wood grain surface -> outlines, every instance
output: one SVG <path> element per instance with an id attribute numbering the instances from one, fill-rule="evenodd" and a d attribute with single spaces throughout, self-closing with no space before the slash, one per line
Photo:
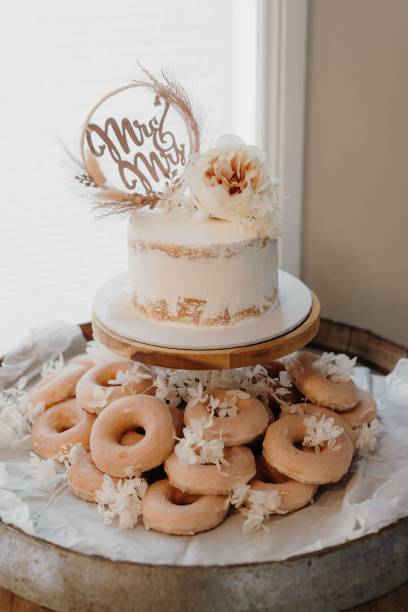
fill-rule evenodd
<path id="1" fill-rule="evenodd" d="M 193 370 L 235 368 L 263 363 L 282 357 L 303 347 L 312 340 L 318 331 L 320 318 L 320 304 L 316 295 L 312 293 L 312 307 L 309 315 L 304 322 L 293 330 L 279 337 L 263 342 L 241 347 L 225 349 L 203 350 L 177 349 L 160 347 L 139 342 L 118 334 L 109 329 L 94 316 L 92 323 L 94 337 L 109 349 L 129 359 L 163 367 Z"/>

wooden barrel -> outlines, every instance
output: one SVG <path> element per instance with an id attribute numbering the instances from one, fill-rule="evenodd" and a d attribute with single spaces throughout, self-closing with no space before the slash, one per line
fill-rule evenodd
<path id="1" fill-rule="evenodd" d="M 403 519 L 377 533 L 337 547 L 280 562 L 266 562 L 240 565 L 204 567 L 162 566 L 110 561 L 100 557 L 83 555 L 29 536 L 14 528 L 0 523 L 0 584 L 14 593 L 51 609 L 64 612 L 92 611 L 105 612 L 128 612 L 138 609 L 148 612 L 171 612 L 181 610 L 188 612 L 281 612 L 308 611 L 331 612 L 348 609 L 383 595 L 408 581 L 408 519 Z M 368 332 L 322 318 L 320 330 L 310 346 L 324 351 L 343 352 L 358 357 L 360 364 L 365 364 L 382 373 L 388 373 L 400 358 L 408 356 L 408 350 Z M 392 595 L 364 607 L 364 611 L 406 610 L 408 588 L 402 587 Z M 80 326 L 87 340 L 93 337 L 90 323 Z M 12 609 L 38 610 L 14 601 Z M 7 591 L 0 593 L 0 603 L 9 601 Z"/>

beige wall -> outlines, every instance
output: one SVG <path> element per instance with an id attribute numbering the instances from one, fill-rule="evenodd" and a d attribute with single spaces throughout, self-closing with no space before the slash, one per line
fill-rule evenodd
<path id="1" fill-rule="evenodd" d="M 303 245 L 303 278 L 320 296 L 324 316 L 372 330 L 383 336 L 408 346 L 408 0 L 310 0 L 306 118 Z"/>

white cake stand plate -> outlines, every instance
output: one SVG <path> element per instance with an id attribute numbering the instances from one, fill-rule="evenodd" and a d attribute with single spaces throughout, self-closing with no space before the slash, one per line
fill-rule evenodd
<path id="1" fill-rule="evenodd" d="M 133 304 L 127 285 L 126 273 L 110 278 L 98 291 L 93 302 L 93 317 L 105 328 L 122 337 L 141 343 L 175 349 L 205 350 L 224 349 L 247 346 L 267 341 L 286 334 L 300 325 L 309 315 L 312 305 L 312 294 L 305 284 L 287 272 L 279 271 L 279 300 L 275 307 L 262 316 L 255 319 L 245 321 L 233 326 L 196 327 L 175 323 L 159 323 L 145 319 Z"/>

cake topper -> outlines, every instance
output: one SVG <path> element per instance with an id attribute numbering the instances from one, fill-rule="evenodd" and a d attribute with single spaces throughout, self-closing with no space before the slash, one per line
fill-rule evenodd
<path id="1" fill-rule="evenodd" d="M 97 208 L 104 214 L 131 212 L 136 208 L 147 205 L 154 207 L 163 195 L 175 193 L 183 187 L 183 173 L 192 155 L 198 152 L 200 147 L 200 133 L 198 124 L 193 114 L 190 97 L 181 85 L 173 80 L 162 70 L 161 79 L 157 78 L 139 64 L 144 77 L 107 94 L 93 107 L 85 120 L 80 140 L 81 160 L 69 156 L 81 170 L 75 174 L 75 179 L 85 187 L 91 189 Z"/>

